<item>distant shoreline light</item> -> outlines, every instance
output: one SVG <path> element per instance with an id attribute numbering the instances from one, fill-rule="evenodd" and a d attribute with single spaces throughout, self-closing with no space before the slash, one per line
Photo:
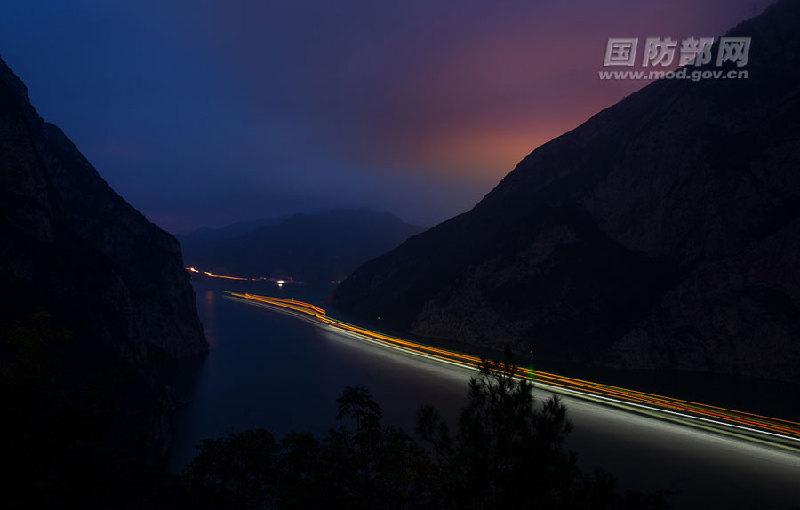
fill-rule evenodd
<path id="1" fill-rule="evenodd" d="M 230 275 L 218 274 L 208 271 L 202 271 L 193 266 L 189 266 L 185 268 L 187 272 L 194 274 L 202 275 L 211 278 L 239 281 L 248 281 L 252 282 L 269 280 L 276 284 L 280 288 L 289 283 L 299 283 L 289 276 L 287 279 L 278 279 L 263 277 L 254 278 Z"/>

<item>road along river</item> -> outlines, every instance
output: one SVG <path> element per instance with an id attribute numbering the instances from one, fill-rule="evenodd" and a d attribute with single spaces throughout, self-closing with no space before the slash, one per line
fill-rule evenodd
<path id="1" fill-rule="evenodd" d="M 172 469 L 179 469 L 192 457 L 194 444 L 204 438 L 258 426 L 269 428 L 279 434 L 294 430 L 325 431 L 335 416 L 335 398 L 346 384 L 365 384 L 384 408 L 387 421 L 411 430 L 417 406 L 431 402 L 453 421 L 466 397 L 466 382 L 474 373 L 470 358 L 447 359 L 451 351 L 420 350 L 414 345 L 391 345 L 395 338 L 373 337 L 377 332 L 350 330 L 316 308 L 283 296 L 274 301 L 259 294 L 239 292 L 237 297 L 214 285 L 196 282 L 199 310 L 211 344 L 211 354 L 190 380 L 188 403 L 178 418 L 176 444 L 172 454 Z M 674 507 L 753 508 L 785 508 L 800 504 L 800 455 L 791 449 L 792 423 L 712 407 L 548 374 L 534 374 L 537 398 L 546 399 L 551 391 L 561 393 L 575 427 L 568 443 L 586 469 L 599 465 L 617 475 L 621 487 L 674 490 Z M 769 424 L 768 434 L 752 433 L 753 424 Z M 713 417 L 694 411 L 698 409 L 714 413 Z M 730 418 L 741 418 L 748 423 L 738 423 Z M 318 314 L 333 322 L 320 321 Z"/>

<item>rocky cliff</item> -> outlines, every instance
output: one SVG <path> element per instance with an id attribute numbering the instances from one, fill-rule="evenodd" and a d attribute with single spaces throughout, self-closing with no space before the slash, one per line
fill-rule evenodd
<path id="1" fill-rule="evenodd" d="M 411 239 L 393 251 L 362 266 L 336 290 L 333 305 L 369 321 L 416 334 L 494 346 L 508 344 L 543 357 L 644 368 L 671 368 L 751 375 L 800 382 L 800 56 L 800 1 L 782 1 L 729 33 L 752 37 L 748 80 L 659 80 L 598 114 L 579 127 L 534 150 L 473 209 Z"/>
<path id="2" fill-rule="evenodd" d="M 0 60 L 0 162 L 2 173 L 0 230 L 4 238 L 0 258 L 4 288 L 12 289 L 19 299 L 29 294 L 52 309 L 63 311 L 65 320 L 75 320 L 109 345 L 140 355 L 149 350 L 158 350 L 173 358 L 202 353 L 206 347 L 195 309 L 193 293 L 182 265 L 179 245 L 173 237 L 150 222 L 114 192 L 57 126 L 43 122 L 29 103 L 24 86 Z"/>
<path id="3" fill-rule="evenodd" d="M 115 193 L 58 127 L 43 122 L 29 102 L 25 86 L 0 59 L 0 283 L 4 297 L 0 315 L 0 376 L 3 398 L 3 452 L 15 475 L 8 486 L 19 488 L 35 482 L 43 498 L 51 487 L 69 487 L 72 481 L 91 494 L 91 484 L 139 464 L 157 460 L 168 444 L 168 414 L 171 402 L 157 374 L 166 361 L 200 355 L 208 349 L 195 308 L 194 294 L 183 268 L 178 241 L 153 224 Z"/>

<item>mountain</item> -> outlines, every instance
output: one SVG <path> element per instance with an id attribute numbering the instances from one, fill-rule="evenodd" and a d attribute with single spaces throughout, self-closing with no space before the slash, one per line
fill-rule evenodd
<path id="1" fill-rule="evenodd" d="M 132 480 L 161 459 L 169 443 L 169 416 L 175 404 L 159 374 L 170 361 L 202 355 L 208 348 L 196 313 L 194 293 L 183 268 L 179 243 L 118 196 L 57 126 L 44 122 L 29 102 L 25 86 L 0 59 L 0 236 L 0 284 L 6 297 L 0 312 L 0 391 L 4 432 L 0 438 L 5 464 L 9 469 L 2 497 L 11 507 L 66 506 L 76 498 L 92 498 L 96 506 L 115 493 L 114 482 L 124 479 Z"/>
<path id="2" fill-rule="evenodd" d="M 273 225 L 281 221 L 281 218 L 264 218 L 262 219 L 236 222 L 219 228 L 205 227 L 201 227 L 189 233 L 177 236 L 182 244 L 196 244 L 208 242 L 222 241 L 241 236 L 249 233 L 261 227 L 266 226 Z"/>
<path id="3" fill-rule="evenodd" d="M 800 2 L 784 0 L 729 33 L 752 37 L 747 79 L 658 80 L 594 116 L 584 124 L 532 151 L 473 209 L 412 238 L 394 250 L 361 266 L 334 291 L 333 306 L 368 321 L 415 334 L 495 347 L 506 345 L 544 359 L 651 369 L 664 368 L 747 375 L 800 382 L 800 149 Z"/>
<path id="4" fill-rule="evenodd" d="M 242 223 L 211 231 L 204 229 L 180 238 L 187 263 L 204 269 L 222 273 L 291 278 L 300 281 L 328 281 L 342 279 L 360 264 L 395 247 L 411 236 L 421 231 L 419 227 L 407 224 L 392 214 L 364 209 L 340 209 L 323 212 L 298 214 L 269 223 L 260 222 L 252 223 L 242 231 Z"/>

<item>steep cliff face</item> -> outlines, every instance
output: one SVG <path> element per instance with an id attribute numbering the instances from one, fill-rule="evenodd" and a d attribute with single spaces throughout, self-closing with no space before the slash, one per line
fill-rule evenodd
<path id="1" fill-rule="evenodd" d="M 335 291 L 334 306 L 369 320 L 418 334 L 496 346 L 507 344 L 544 356 L 635 367 L 664 367 L 752 375 L 800 382 L 800 97 L 800 1 L 783 1 L 731 31 L 731 35 L 752 36 L 748 80 L 657 81 L 531 153 L 472 210 L 413 238 L 391 252 L 361 267 Z"/>
<path id="2" fill-rule="evenodd" d="M 112 497 L 114 483 L 158 460 L 168 444 L 170 399 L 157 374 L 165 361 L 199 355 L 208 350 L 195 309 L 194 294 L 182 265 L 178 241 L 154 225 L 115 193 L 58 128 L 44 122 L 29 103 L 25 86 L 0 59 L 0 285 L 4 297 L 0 315 L 0 391 L 4 432 L 0 447 L 14 475 L 2 497 L 18 503 L 62 506 L 76 492 L 87 498 L 98 497 L 94 483 Z M 24 499 L 14 500 L 17 490 Z"/>
<path id="3" fill-rule="evenodd" d="M 3 287 L 10 290 L 17 303 L 31 299 L 65 320 L 88 330 L 108 345 L 141 356 L 152 350 L 161 351 L 169 357 L 183 357 L 205 352 L 206 345 L 195 309 L 193 290 L 183 269 L 179 245 L 173 237 L 151 223 L 113 191 L 57 127 L 43 122 L 29 103 L 25 87 L 0 60 L 0 163 L 1 169 L 0 230 L 4 240 L 0 253 Z M 26 305 L 12 304 L 12 308 L 24 311 Z"/>

